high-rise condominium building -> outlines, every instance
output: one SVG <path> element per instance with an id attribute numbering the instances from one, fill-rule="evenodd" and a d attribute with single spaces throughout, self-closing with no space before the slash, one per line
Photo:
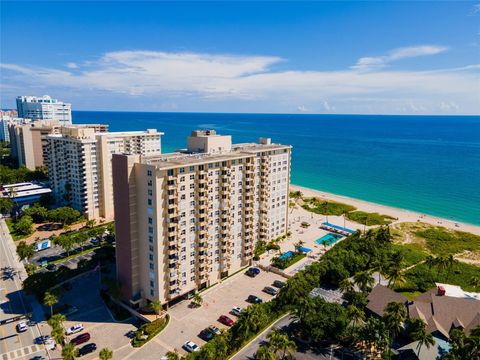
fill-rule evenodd
<path id="1" fill-rule="evenodd" d="M 112 154 L 119 153 L 150 155 L 161 155 L 161 144 L 160 139 L 163 134 L 153 129 L 143 131 L 99 133 L 93 128 L 73 126 L 67 126 L 59 128 L 59 133 L 47 136 L 46 154 L 48 167 L 48 172 L 52 193 L 57 203 L 71 206 L 84 214 L 90 219 L 104 218 L 110 221 L 114 216 L 112 180 L 112 167 L 111 160 Z"/>
<path id="2" fill-rule="evenodd" d="M 52 99 L 50 96 L 46 95 L 42 97 L 28 96 L 19 96 L 16 100 L 18 117 L 27 118 L 34 120 L 51 120 L 60 122 L 63 125 L 67 125 L 72 123 L 71 108 L 71 104 L 61 102 L 56 99 Z"/>
<path id="3" fill-rule="evenodd" d="M 186 295 L 213 284 L 251 263 L 255 245 L 258 240 L 268 241 L 287 232 L 288 200 L 290 173 L 290 145 L 271 144 L 270 139 L 262 138 L 258 142 L 232 145 L 230 136 L 217 135 L 214 130 L 194 131 L 188 139 L 188 149 L 158 156 L 113 155 L 113 174 L 116 222 L 116 255 L 118 280 L 122 287 L 123 296 L 134 307 L 144 306 L 150 301 L 159 300 L 163 305 L 177 301 Z"/>
<path id="4" fill-rule="evenodd" d="M 47 165 L 46 155 L 47 135 L 58 133 L 63 125 L 57 121 L 47 120 L 42 120 L 32 121 L 28 119 L 18 119 L 18 122 L 9 121 L 9 136 L 11 144 L 11 156 L 16 161 L 19 166 L 24 166 L 31 170 L 35 170 L 38 167 Z M 98 124 L 80 124 L 68 126 L 82 128 L 92 128 L 97 132 L 104 132 L 108 131 L 108 125 Z"/>

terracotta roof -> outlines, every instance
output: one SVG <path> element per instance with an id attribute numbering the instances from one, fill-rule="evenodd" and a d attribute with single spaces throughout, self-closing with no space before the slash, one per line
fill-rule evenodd
<path id="1" fill-rule="evenodd" d="M 405 303 L 407 300 L 405 297 L 389 288 L 379 284 L 377 284 L 370 293 L 367 298 L 368 302 L 366 308 L 372 312 L 380 316 L 384 316 L 384 309 L 388 303 L 393 302 Z"/>

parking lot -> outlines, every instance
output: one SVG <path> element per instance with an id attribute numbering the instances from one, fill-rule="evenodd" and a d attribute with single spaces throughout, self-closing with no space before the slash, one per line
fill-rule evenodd
<path id="1" fill-rule="evenodd" d="M 226 328 L 226 326 L 217 321 L 220 315 L 226 315 L 235 321 L 236 317 L 230 314 L 230 310 L 235 306 L 245 308 L 250 305 L 246 300 L 249 295 L 255 295 L 266 301 L 273 298 L 261 290 L 266 286 L 270 286 L 276 280 L 286 281 L 281 276 L 270 272 L 263 271 L 254 278 L 252 278 L 240 273 L 202 293 L 203 301 L 203 305 L 199 308 L 189 308 L 190 301 L 184 301 L 167 310 L 171 317 L 170 323 L 164 331 L 157 337 L 163 344 L 169 346 L 168 350 L 178 349 L 181 354 L 185 353 L 181 346 L 187 341 L 192 341 L 201 346 L 206 342 L 197 336 L 202 330 L 210 325 L 214 325 L 220 328 Z"/>
<path id="2" fill-rule="evenodd" d="M 123 358 L 116 355 L 118 350 L 124 348 L 133 351 L 130 342 L 129 333 L 136 330 L 135 319 L 130 319 L 124 322 L 119 322 L 115 321 L 99 296 L 100 276 L 99 272 L 94 272 L 72 281 L 72 288 L 64 292 L 61 298 L 62 302 L 78 308 L 77 312 L 67 317 L 67 321 L 64 323 L 65 329 L 78 323 L 82 323 L 85 328 L 80 334 L 88 332 L 91 337 L 89 341 L 79 346 L 79 348 L 88 343 L 95 343 L 98 350 L 81 358 L 88 359 L 98 358 L 98 353 L 102 348 L 107 347 L 115 351 L 115 358 Z M 70 340 L 79 334 L 77 334 L 67 337 Z"/>

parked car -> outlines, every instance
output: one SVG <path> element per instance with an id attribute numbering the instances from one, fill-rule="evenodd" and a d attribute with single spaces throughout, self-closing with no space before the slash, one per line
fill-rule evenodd
<path id="1" fill-rule="evenodd" d="M 243 310 L 239 307 L 233 307 L 231 311 L 231 315 L 232 314 L 236 316 L 240 316 Z"/>
<path id="2" fill-rule="evenodd" d="M 17 333 L 18 332 L 24 332 L 28 330 L 28 325 L 26 321 L 23 321 L 19 322 L 16 326 Z"/>
<path id="3" fill-rule="evenodd" d="M 215 335 L 207 328 L 208 329 L 203 329 L 198 335 L 202 340 L 207 341 L 212 340 Z"/>
<path id="4" fill-rule="evenodd" d="M 97 347 L 95 343 L 89 343 L 80 348 L 78 352 L 78 356 L 83 356 L 93 352 L 96 351 Z"/>
<path id="5" fill-rule="evenodd" d="M 79 345 L 83 343 L 88 342 L 90 339 L 90 334 L 88 333 L 83 333 L 72 339 L 71 342 L 72 343 L 75 345 Z"/>
<path id="6" fill-rule="evenodd" d="M 221 334 L 221 330 L 217 327 L 213 325 L 210 325 L 208 328 L 208 329 L 211 333 L 215 335 L 219 335 Z"/>
<path id="7" fill-rule="evenodd" d="M 201 349 L 200 348 L 198 345 L 191 341 L 187 341 L 183 346 L 184 349 L 189 352 L 197 352 Z"/>
<path id="8" fill-rule="evenodd" d="M 247 302 L 254 304 L 258 304 L 263 302 L 264 301 L 260 298 L 254 295 L 249 295 L 247 299 Z"/>
<path id="9" fill-rule="evenodd" d="M 275 280 L 272 285 L 275 287 L 280 288 L 278 289 L 282 289 L 285 285 L 285 282 L 284 282 L 280 280 Z"/>
<path id="10" fill-rule="evenodd" d="M 261 272 L 259 268 L 254 267 L 250 267 L 246 272 L 245 274 L 251 277 L 253 277 L 257 276 Z"/>
<path id="11" fill-rule="evenodd" d="M 81 331 L 85 329 L 84 328 L 83 324 L 79 323 L 78 323 L 67 329 L 66 330 L 66 335 L 72 335 Z"/>
<path id="12" fill-rule="evenodd" d="M 218 320 L 221 323 L 228 326 L 232 326 L 234 322 L 233 321 L 232 319 L 225 315 L 221 315 Z"/>
<path id="13" fill-rule="evenodd" d="M 56 271 L 58 268 L 59 267 L 55 264 L 48 264 L 46 267 L 47 270 L 50 271 Z"/>
<path id="14" fill-rule="evenodd" d="M 265 287 L 264 287 L 263 291 L 266 293 L 271 295 L 274 296 L 278 294 L 278 292 L 275 288 L 267 286 Z"/>
<path id="15" fill-rule="evenodd" d="M 98 245 L 100 242 L 101 241 L 97 238 L 91 238 L 90 241 L 91 244 L 94 245 Z"/>

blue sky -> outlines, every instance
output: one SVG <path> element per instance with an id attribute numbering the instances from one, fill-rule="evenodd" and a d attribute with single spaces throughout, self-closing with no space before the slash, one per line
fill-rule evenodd
<path id="1" fill-rule="evenodd" d="M 480 44 L 479 33 L 480 7 L 477 2 L 393 2 L 255 2 L 99 2 L 47 2 L 1 1 L 1 83 L 0 104 L 2 108 L 13 107 L 15 96 L 47 94 L 72 103 L 76 110 L 186 111 L 227 112 L 422 114 L 480 114 Z"/>

